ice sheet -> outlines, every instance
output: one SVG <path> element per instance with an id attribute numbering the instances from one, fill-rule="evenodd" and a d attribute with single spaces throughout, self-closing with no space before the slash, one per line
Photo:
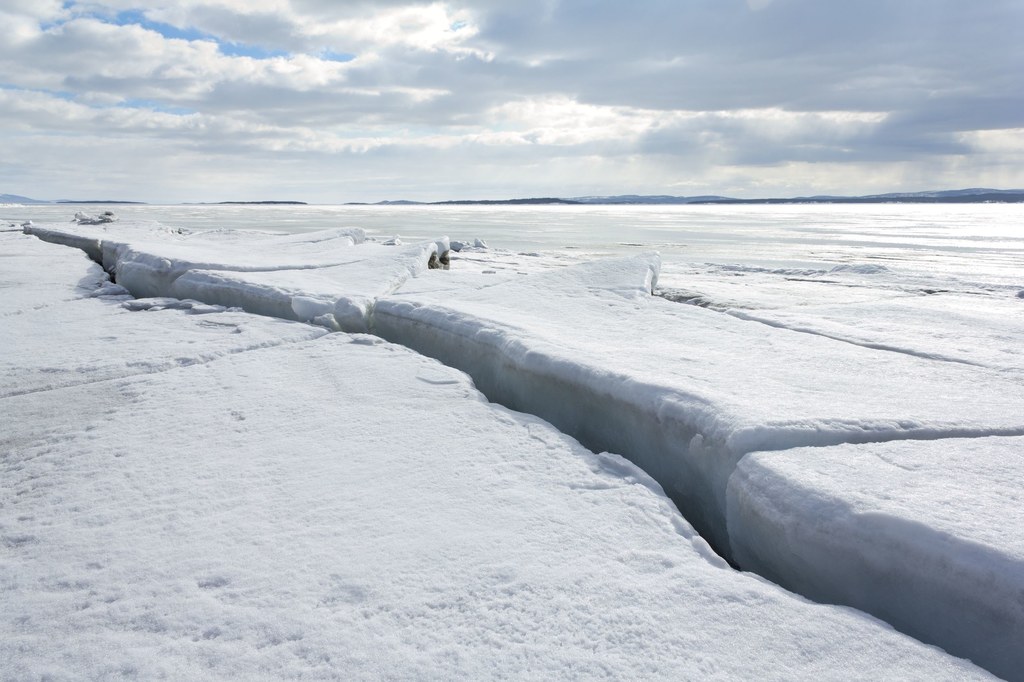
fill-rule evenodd
<path id="1" fill-rule="evenodd" d="M 813 598 L 863 608 L 907 632 L 971 659 L 1008 679 L 1021 679 L 1024 663 L 1024 502 L 1020 481 L 1024 479 L 1024 438 L 977 439 L 854 445 L 753 454 L 744 457 L 730 481 L 728 520 L 734 556 L 741 564 Z"/>
<path id="2" fill-rule="evenodd" d="M 658 293 L 669 299 L 722 311 L 733 309 L 744 310 L 762 310 L 826 304 L 870 303 L 905 296 L 915 296 L 929 290 L 953 286 L 948 278 L 924 278 L 878 265 L 864 264 L 850 264 L 820 268 L 767 268 L 751 266 L 715 264 L 700 264 L 669 262 L 663 273 Z M 974 291 L 977 287 L 969 286 L 968 290 Z"/>
<path id="3" fill-rule="evenodd" d="M 60 249 L 41 243 L 38 239 L 19 233 L 0 233 L 0 317 L 43 308 L 65 301 L 89 296 L 100 284 L 107 281 L 107 276 L 98 265 L 90 263 L 81 252 L 69 249 Z"/>
<path id="4" fill-rule="evenodd" d="M 841 340 L 851 343 L 905 353 L 943 361 L 978 365 L 1019 375 L 1024 374 L 1024 301 L 1005 292 L 970 294 L 938 293 L 864 303 L 808 306 L 771 310 L 731 311 L 739 317 Z"/>
<path id="5" fill-rule="evenodd" d="M 720 550 L 729 551 L 725 522 L 725 487 L 738 459 L 750 451 L 855 442 L 1024 433 L 1021 384 L 988 369 L 882 351 L 773 327 L 649 296 L 658 261 L 656 255 L 594 263 L 502 281 L 466 291 L 404 291 L 378 303 L 373 320 L 377 333 L 467 371 L 488 396 L 514 408 L 538 414 L 591 447 L 628 454 L 670 491 L 687 516 Z"/>
<path id="6" fill-rule="evenodd" d="M 379 302 L 370 319 L 375 331 L 469 371 L 488 393 L 515 407 L 543 415 L 595 448 L 627 452 L 666 485 L 686 512 L 720 547 L 729 549 L 726 484 L 743 455 L 753 450 L 852 442 L 1023 433 L 1020 381 L 999 372 L 924 353 L 908 353 L 783 329 L 650 297 L 658 276 L 658 257 L 649 256 L 563 268 L 554 260 L 521 254 L 487 255 L 462 272 L 444 272 L 406 284 L 399 295 Z M 191 270 L 166 282 L 146 274 L 157 292 L 184 295 L 172 286 L 193 281 L 197 295 L 207 301 L 226 292 L 260 313 L 295 319 L 341 317 L 331 293 L 341 283 L 350 291 L 356 266 L 380 275 L 370 258 L 331 272 L 332 267 L 245 272 Z M 109 375 L 78 372 L 80 382 L 144 373 L 148 379 L 175 367 L 163 351 L 128 368 L 96 362 Z M 171 298 L 125 302 L 136 314 L 106 302 L 109 309 L 140 317 L 176 314 L 158 309 L 182 307 L 195 314 L 218 309 Z M 157 272 L 174 270 L 161 264 L 166 244 L 159 244 L 139 260 Z M 36 369 L 29 360 L 20 377 L 43 391 L 61 383 L 47 384 Z M 244 235 L 225 233 L 208 236 L 237 248 L 249 243 Z M 844 270 L 837 277 L 878 276 L 881 271 Z M 222 363 L 225 359 L 214 351 L 194 361 Z M 355 318 L 365 319 L 370 305 L 356 304 Z M 259 343 L 227 350 L 230 354 L 259 347 Z M 86 324 L 72 314 L 68 318 L 72 328 Z M 999 333 L 998 318 L 983 334 Z M 118 330 L 121 318 L 110 316 L 111 328 Z M 894 329 L 898 333 L 913 327 L 904 321 Z M 876 333 L 892 336 L 893 328 L 879 328 Z"/>
<path id="7" fill-rule="evenodd" d="M 983 678 L 985 673 L 850 609 L 813 605 L 764 581 L 732 570 L 718 561 L 644 474 L 614 455 L 593 455 L 543 422 L 486 403 L 463 374 L 373 337 L 332 334 L 308 341 L 219 357 L 211 362 L 1 398 L 0 463 L 0 587 L 0 659 L 11 678 L 209 678 L 482 679 L 487 678 L 960 679 Z M 130 344 L 155 357 L 169 340 L 186 343 L 193 320 L 185 311 L 157 307 L 104 320 L 112 330 L 126 322 L 139 332 Z M 85 317 L 70 316 L 66 328 L 79 331 L 78 352 L 93 356 L 127 344 L 97 338 Z M 34 339 L 50 330 L 46 317 L 34 326 L 14 329 Z M 208 343 L 217 343 L 219 330 L 204 327 Z M 258 326 L 272 321 L 235 313 Z M 39 354 L 52 355 L 59 346 L 46 344 Z"/>

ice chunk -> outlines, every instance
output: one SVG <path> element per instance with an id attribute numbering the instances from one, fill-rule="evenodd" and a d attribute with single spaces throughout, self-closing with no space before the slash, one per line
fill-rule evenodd
<path id="1" fill-rule="evenodd" d="M 1019 485 L 1024 478 L 1024 438 L 979 439 L 854 445 L 750 454 L 741 461 L 728 486 L 728 520 L 734 558 L 742 565 L 814 599 L 855 606 L 891 622 L 901 630 L 973 660 L 1007 679 L 1021 679 L 1024 659 L 1024 516 Z"/>
<path id="2" fill-rule="evenodd" d="M 115 222 L 119 219 L 112 211 L 107 210 L 96 216 L 92 216 L 81 212 L 76 212 L 74 218 L 74 222 L 80 225 L 97 225 Z"/>

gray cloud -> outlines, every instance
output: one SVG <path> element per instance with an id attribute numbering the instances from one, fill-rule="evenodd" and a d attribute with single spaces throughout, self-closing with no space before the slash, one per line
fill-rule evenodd
<path id="1" fill-rule="evenodd" d="M 1 45 L 0 144 L 19 155 L 18 172 L 0 175 L 7 192 L 45 196 L 76 194 L 76 184 L 85 182 L 66 158 L 107 152 L 108 164 L 91 167 L 92 182 L 120 184 L 140 199 L 191 200 L 239 186 L 262 192 L 277 168 L 286 167 L 298 198 L 314 201 L 409 197 L 635 192 L 666 193 L 677 187 L 755 195 L 777 188 L 803 193 L 924 189 L 903 183 L 927 180 L 929 187 L 1002 181 L 1024 186 L 1020 139 L 1024 125 L 1024 6 L 1019 1 L 889 0 L 835 3 L 818 0 L 719 0 L 715 2 L 534 0 L 435 4 L 398 2 L 181 2 L 112 0 L 80 4 L 10 2 L 0 12 L 11 33 Z M 235 56 L 217 40 L 288 56 L 263 59 Z M 129 169 L 144 166 L 163 181 L 161 190 L 147 189 Z M 336 197 L 325 178 L 337 176 L 361 196 Z M 115 24 L 122 10 L 147 18 L 149 27 Z"/>

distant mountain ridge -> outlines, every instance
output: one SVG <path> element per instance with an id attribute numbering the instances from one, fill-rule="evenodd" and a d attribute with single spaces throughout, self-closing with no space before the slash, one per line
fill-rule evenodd
<path id="1" fill-rule="evenodd" d="M 378 202 L 374 204 L 354 203 L 350 205 L 513 205 L 526 204 L 627 205 L 760 204 L 853 203 L 1019 203 L 1024 201 L 1024 189 L 1002 190 L 983 188 L 970 188 L 953 190 L 890 193 L 858 196 L 827 195 L 750 199 L 744 199 L 715 195 L 682 196 L 662 195 L 638 195 L 584 196 L 565 198 L 539 198 L 488 200 L 452 200 L 436 202 L 423 202 L 404 200 L 391 200 Z"/>
<path id="2" fill-rule="evenodd" d="M 967 188 L 952 190 L 889 193 L 857 196 L 831 195 L 746 199 L 715 195 L 684 196 L 627 194 L 606 196 L 552 197 L 470 200 L 451 200 L 430 202 L 403 200 L 389 200 L 372 203 L 350 201 L 347 205 L 413 206 L 420 205 L 651 205 L 750 204 L 864 203 L 1024 203 L 1024 189 Z M 141 204 L 146 202 L 103 200 L 40 200 L 13 194 L 0 194 L 0 204 Z M 305 205 L 299 201 L 250 201 L 246 202 L 220 202 L 220 204 L 286 204 Z"/>
<path id="3" fill-rule="evenodd" d="M 47 204 L 53 202 L 37 200 L 18 195 L 8 194 L 0 194 L 0 203 L 7 204 Z"/>

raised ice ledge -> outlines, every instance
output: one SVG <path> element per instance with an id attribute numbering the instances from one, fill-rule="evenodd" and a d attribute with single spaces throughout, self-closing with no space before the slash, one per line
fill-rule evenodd
<path id="1" fill-rule="evenodd" d="M 372 305 L 377 297 L 394 292 L 406 279 L 422 273 L 448 251 L 448 238 L 405 246 L 368 243 L 362 228 L 342 228 L 292 235 L 230 230 L 192 233 L 170 229 L 157 224 L 119 222 L 100 225 L 74 224 L 26 225 L 25 232 L 50 242 L 79 248 L 116 277 L 117 283 L 138 297 L 174 297 L 239 308 L 252 313 L 296 321 L 311 322 L 330 328 L 354 332 L 367 332 Z"/>
<path id="2" fill-rule="evenodd" d="M 728 522 L 734 557 L 739 564 L 815 600 L 852 605 L 881 617 L 897 628 L 972 659 L 1007 679 L 1021 679 L 1024 669 L 1024 501 L 1024 437 L 997 437 L 834 446 L 821 449 L 801 448 L 780 452 L 754 453 L 742 459 L 728 486 Z"/>

